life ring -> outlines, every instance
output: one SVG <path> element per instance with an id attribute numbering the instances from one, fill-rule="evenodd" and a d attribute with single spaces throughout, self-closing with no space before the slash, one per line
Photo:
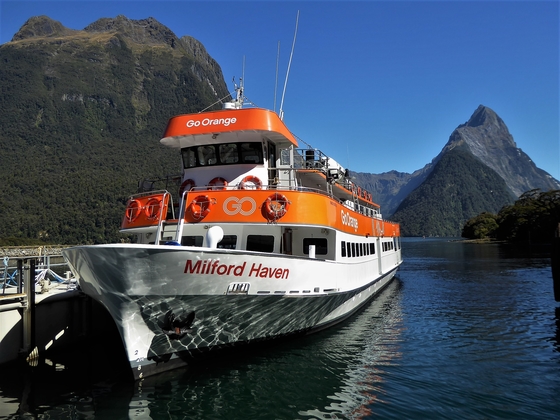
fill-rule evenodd
<path id="1" fill-rule="evenodd" d="M 191 203 L 189 209 L 192 215 L 195 219 L 200 220 L 206 217 L 210 213 L 212 205 L 211 201 L 207 195 L 200 195 L 195 197 Z"/>
<path id="2" fill-rule="evenodd" d="M 141 210 L 141 205 L 139 201 L 134 199 L 130 200 L 127 206 L 125 213 L 126 220 L 130 223 L 131 223 L 137 219 L 140 214 Z"/>
<path id="3" fill-rule="evenodd" d="M 155 198 L 150 198 L 147 203 L 145 207 L 145 213 L 148 220 L 153 220 L 157 218 L 159 218 L 161 209 L 161 201 Z"/>
<path id="4" fill-rule="evenodd" d="M 357 187 L 357 196 L 360 197 L 361 197 L 362 192 L 361 187 Z"/>
<path id="5" fill-rule="evenodd" d="M 213 188 L 210 189 L 216 190 L 220 189 L 221 190 L 226 189 L 226 188 L 228 184 L 227 180 L 221 177 L 215 177 L 210 181 L 209 186 Z"/>
<path id="6" fill-rule="evenodd" d="M 291 203 L 285 196 L 279 193 L 274 193 L 268 197 L 265 201 L 263 205 L 264 214 L 267 219 L 273 221 L 277 220 L 281 218 L 286 214 L 289 209 Z"/>
<path id="7" fill-rule="evenodd" d="M 189 191 L 196 187 L 194 180 L 190 179 L 186 179 L 181 185 L 179 191 L 179 196 L 182 197 L 184 192 L 187 191 Z"/>
<path id="8" fill-rule="evenodd" d="M 239 187 L 242 189 L 261 189 L 262 187 L 262 183 L 260 179 L 258 177 L 249 175 L 251 176 L 247 176 L 240 182 Z"/>

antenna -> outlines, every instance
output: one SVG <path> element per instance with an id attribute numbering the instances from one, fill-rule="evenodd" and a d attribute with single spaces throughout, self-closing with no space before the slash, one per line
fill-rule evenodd
<path id="1" fill-rule="evenodd" d="M 276 111 L 277 96 L 278 78 L 278 68 L 280 52 L 280 41 L 278 41 L 277 53 L 276 68 L 275 88 L 274 89 L 274 101 L 273 103 L 274 107 L 273 109 L 275 113 Z"/>
<path id="2" fill-rule="evenodd" d="M 293 41 L 292 48 L 288 65 L 282 96 L 280 107 L 279 115 L 281 120 L 283 120 L 283 105 L 286 88 L 292 59 L 295 46 L 296 39 L 298 26 L 299 16 L 299 10 L 298 10 L 296 18 L 296 24 L 294 36 Z"/>

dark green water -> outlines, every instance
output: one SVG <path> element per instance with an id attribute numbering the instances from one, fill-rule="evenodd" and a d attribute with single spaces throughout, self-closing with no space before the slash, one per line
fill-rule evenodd
<path id="1" fill-rule="evenodd" d="M 120 357 L 105 343 L 98 343 L 71 355 L 41 362 L 37 368 L 15 368 L 0 372 L 0 418 L 85 419 L 482 419 L 560 419 L 560 303 L 554 302 L 549 255 L 534 253 L 529 257 L 496 245 L 477 245 L 441 240 L 406 239 L 403 244 L 405 261 L 396 279 L 379 297 L 353 318 L 333 329 L 301 339 L 226 353 L 200 362 L 195 368 L 170 372 L 136 383 L 123 380 L 119 377 Z"/>

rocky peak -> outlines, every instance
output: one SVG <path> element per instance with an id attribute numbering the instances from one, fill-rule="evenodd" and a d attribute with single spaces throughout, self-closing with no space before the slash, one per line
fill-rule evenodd
<path id="1" fill-rule="evenodd" d="M 90 32 L 117 32 L 137 43 L 154 45 L 155 44 L 166 44 L 174 48 L 179 44 L 179 40 L 175 34 L 167 27 L 151 17 L 140 20 L 132 20 L 123 15 L 119 15 L 115 18 L 102 18 L 87 26 L 83 31 Z"/>
<path id="2" fill-rule="evenodd" d="M 462 148 L 469 151 L 482 162 L 497 172 L 504 180 L 513 193 L 517 196 L 530 189 L 539 188 L 546 190 L 559 188 L 560 184 L 548 174 L 537 167 L 525 153 L 517 147 L 504 121 L 490 108 L 480 105 L 465 124 L 460 125 L 454 130 L 445 146 L 434 162 L 439 161 L 444 154 L 456 148 Z"/>
<path id="3" fill-rule="evenodd" d="M 77 32 L 65 27 L 59 22 L 52 19 L 46 16 L 45 15 L 32 17 L 27 20 L 17 33 L 13 36 L 12 41 L 16 41 L 39 37 L 51 37 L 64 36 Z"/>

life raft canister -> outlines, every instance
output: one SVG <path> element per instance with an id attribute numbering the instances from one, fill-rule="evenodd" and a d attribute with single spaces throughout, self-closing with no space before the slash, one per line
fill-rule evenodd
<path id="1" fill-rule="evenodd" d="M 179 196 L 182 197 L 184 192 L 187 191 L 187 192 L 191 190 L 196 187 L 194 180 L 190 179 L 186 179 L 181 185 L 179 191 Z"/>
<path id="2" fill-rule="evenodd" d="M 207 195 L 200 195 L 195 197 L 189 206 L 189 209 L 194 219 L 200 220 L 206 217 L 210 213 L 212 205 L 211 201 Z"/>
<path id="3" fill-rule="evenodd" d="M 279 193 L 274 193 L 267 198 L 263 204 L 264 215 L 267 219 L 271 221 L 275 221 L 283 217 L 287 212 L 291 203 L 285 196 Z"/>
<path id="4" fill-rule="evenodd" d="M 227 180 L 221 177 L 216 177 L 212 179 L 208 185 L 210 186 L 212 190 L 221 190 L 226 189 L 226 188 L 228 184 Z"/>
<path id="5" fill-rule="evenodd" d="M 161 200 L 159 200 L 155 198 L 150 198 L 147 203 L 145 207 L 145 213 L 148 220 L 153 220 L 157 218 L 159 218 L 161 209 Z"/>
<path id="6" fill-rule="evenodd" d="M 127 206 L 125 213 L 126 220 L 130 223 L 136 220 L 140 214 L 141 210 L 141 205 L 139 201 L 134 199 L 130 200 Z"/>
<path id="7" fill-rule="evenodd" d="M 249 175 L 251 176 L 247 176 L 240 182 L 239 187 L 242 189 L 261 189 L 262 187 L 262 183 L 260 179 L 258 177 Z"/>

